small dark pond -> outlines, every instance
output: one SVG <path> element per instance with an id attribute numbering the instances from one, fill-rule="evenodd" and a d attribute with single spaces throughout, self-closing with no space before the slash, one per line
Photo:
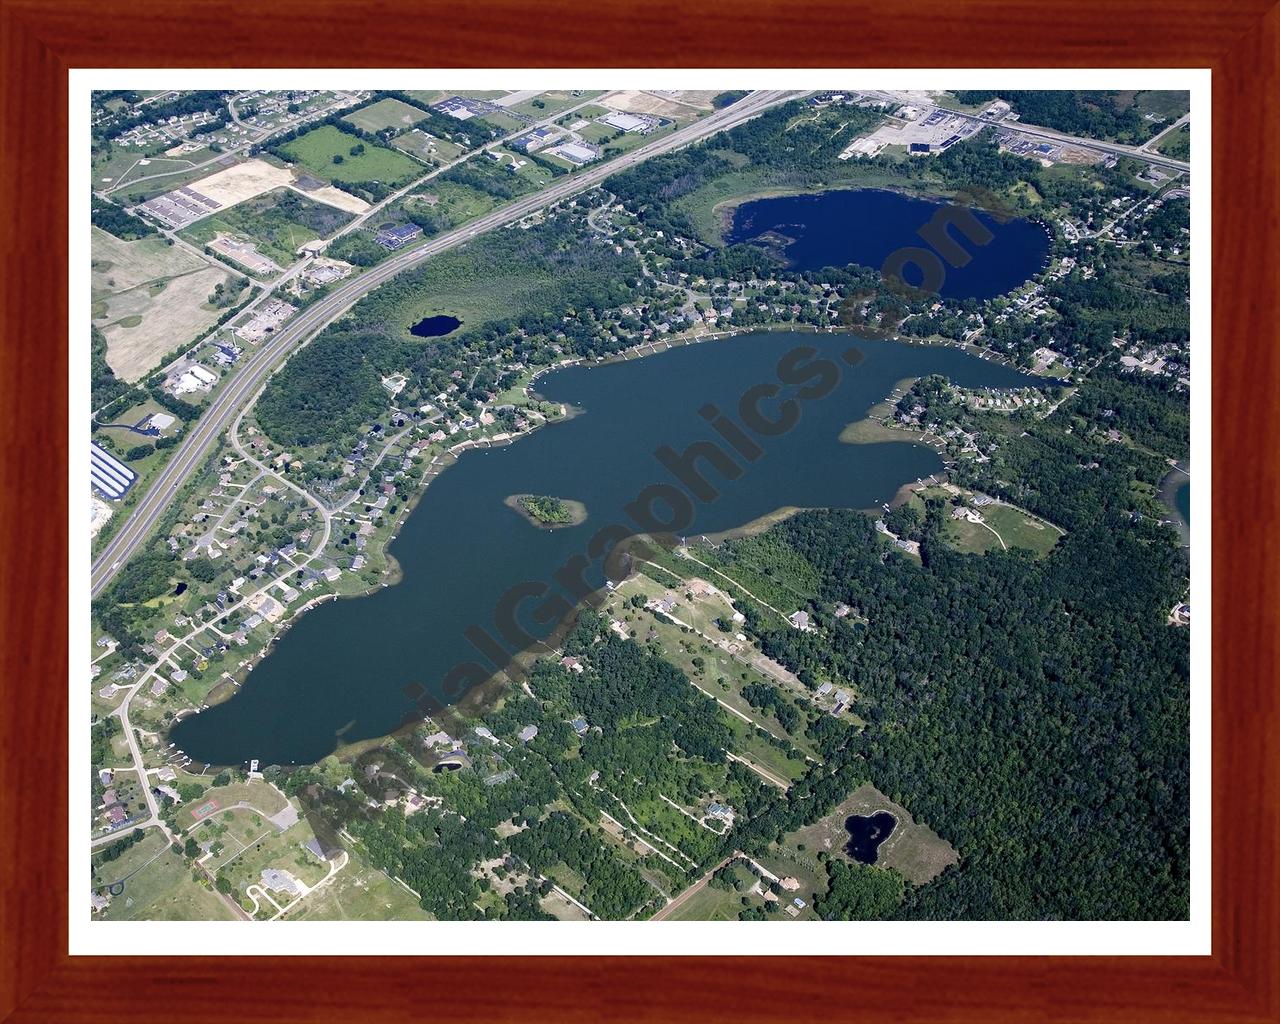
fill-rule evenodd
<path id="1" fill-rule="evenodd" d="M 446 315 L 435 315 L 418 321 L 410 327 L 410 334 L 419 337 L 439 337 L 447 335 L 461 326 L 461 321 L 454 317 Z"/>
<path id="2" fill-rule="evenodd" d="M 881 811 L 869 816 L 852 815 L 846 821 L 845 826 L 851 837 L 846 849 L 854 859 L 864 864 L 874 864 L 877 859 L 878 848 L 890 835 L 896 825 L 896 818 L 888 812 Z"/>
<path id="3" fill-rule="evenodd" d="M 175 596 L 183 594 L 188 588 L 188 584 L 185 582 L 179 582 L 176 586 L 174 592 Z"/>

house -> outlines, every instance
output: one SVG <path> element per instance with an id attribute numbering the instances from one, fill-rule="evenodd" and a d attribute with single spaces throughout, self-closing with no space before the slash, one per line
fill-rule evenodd
<path id="1" fill-rule="evenodd" d="M 301 891 L 296 878 L 289 872 L 285 870 L 272 868 L 264 868 L 261 872 L 262 885 L 265 889 L 275 892 L 282 892 L 288 895 L 297 895 Z"/>
<path id="2" fill-rule="evenodd" d="M 121 805 L 116 804 L 108 809 L 107 814 L 108 822 L 115 827 L 124 824 L 128 819 L 127 813 Z"/>
<path id="3" fill-rule="evenodd" d="M 569 670 L 580 674 L 584 671 L 584 667 L 580 661 L 575 657 L 569 656 L 561 657 L 560 663 L 563 667 Z"/>
<path id="4" fill-rule="evenodd" d="M 732 807 L 716 802 L 712 802 L 708 804 L 706 811 L 706 816 L 723 821 L 731 827 L 735 818 L 735 812 Z"/>
<path id="5" fill-rule="evenodd" d="M 157 770 L 156 775 L 162 781 L 166 782 L 171 781 L 176 778 L 176 771 L 172 767 L 166 766 Z"/>
<path id="6" fill-rule="evenodd" d="M 150 687 L 150 692 L 152 696 L 159 697 L 165 693 L 169 685 L 164 679 L 157 677 Z"/>
<path id="7" fill-rule="evenodd" d="M 327 582 L 334 582 L 341 576 L 341 570 L 336 566 L 330 566 L 323 570 L 321 574 Z"/>
<path id="8" fill-rule="evenodd" d="M 102 768 L 98 773 L 99 783 L 104 786 L 110 786 L 113 779 L 113 771 L 108 768 Z"/>
<path id="9" fill-rule="evenodd" d="M 171 674 L 171 678 L 173 682 L 178 683 L 185 681 L 188 677 L 188 673 L 180 668 L 175 670 Z"/>
<path id="10" fill-rule="evenodd" d="M 584 717 L 578 717 L 573 719 L 570 723 L 575 732 L 580 736 L 584 735 L 588 730 L 588 724 Z"/>
<path id="11" fill-rule="evenodd" d="M 538 735 L 538 728 L 534 725 L 529 725 L 521 729 L 518 734 L 518 738 L 521 742 L 526 743 L 530 741 Z"/>
<path id="12" fill-rule="evenodd" d="M 789 617 L 789 621 L 797 628 L 805 632 L 810 629 L 809 617 L 807 612 L 803 610 L 798 610 Z"/>

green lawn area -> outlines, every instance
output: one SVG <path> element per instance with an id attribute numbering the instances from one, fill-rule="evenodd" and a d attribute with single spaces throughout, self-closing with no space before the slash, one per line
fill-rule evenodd
<path id="1" fill-rule="evenodd" d="M 287 871 L 305 885 L 314 886 L 328 874 L 328 866 L 301 847 L 314 837 L 310 824 L 302 820 L 283 833 L 277 833 L 272 827 L 268 834 L 243 850 L 238 856 L 231 857 L 218 871 L 219 877 L 228 879 L 237 898 L 244 897 L 248 886 L 261 884 L 261 872 L 268 868 Z M 272 896 L 281 907 L 292 898 L 285 894 L 272 892 Z"/>
<path id="2" fill-rule="evenodd" d="M 1159 152 L 1172 159 L 1189 161 L 1191 157 L 1191 126 L 1188 122 L 1164 137 L 1156 147 Z"/>
<path id="3" fill-rule="evenodd" d="M 448 163 L 456 159 L 462 152 L 461 147 L 444 139 L 440 139 L 420 130 L 411 130 L 398 135 L 392 142 L 393 148 L 413 155 L 421 159 L 438 165 Z"/>
<path id="4" fill-rule="evenodd" d="M 404 199 L 401 206 L 408 212 L 439 218 L 441 225 L 435 233 L 459 226 L 494 209 L 497 204 L 493 197 L 470 187 L 456 182 L 442 182 L 437 185 L 428 182 L 429 187 Z M 428 197 L 435 197 L 435 203 L 430 202 Z"/>
<path id="5" fill-rule="evenodd" d="M 505 112 L 491 112 L 485 114 L 480 120 L 497 128 L 506 135 L 524 126 L 524 121 Z"/>
<path id="6" fill-rule="evenodd" d="M 122 891 L 112 896 L 110 906 L 98 916 L 105 920 L 233 920 L 234 914 L 221 898 L 205 883 L 193 878 L 192 870 L 184 857 L 171 851 L 157 830 L 156 834 L 163 849 L 143 867 L 124 881 Z M 156 842 L 149 837 L 139 848 Z M 157 853 L 152 845 L 151 852 Z"/>
<path id="7" fill-rule="evenodd" d="M 209 216 L 181 232 L 179 236 L 201 247 L 213 240 L 219 233 L 234 236 L 255 243 L 259 251 L 284 267 L 296 260 L 298 247 L 311 240 L 329 236 L 351 220 L 352 215 L 335 207 L 317 202 L 291 189 L 280 188 Z"/>
<path id="8" fill-rule="evenodd" d="M 406 156 L 389 148 L 363 142 L 357 137 L 329 125 L 323 125 L 284 145 L 281 150 L 318 177 L 343 182 L 379 181 L 392 186 L 404 183 L 422 172 L 422 167 Z M 351 148 L 363 145 L 364 151 L 356 155 L 351 155 Z M 342 162 L 334 163 L 336 157 L 341 157 Z"/>
<path id="9" fill-rule="evenodd" d="M 178 828 L 188 829 L 197 818 L 193 812 L 212 801 L 216 802 L 219 809 L 232 807 L 241 802 L 247 803 L 265 815 L 276 814 L 286 806 L 286 798 L 267 782 L 256 780 L 207 789 L 202 796 L 184 803 L 177 817 Z"/>
<path id="10" fill-rule="evenodd" d="M 428 115 L 426 111 L 395 98 L 385 98 L 373 104 L 355 111 L 343 117 L 343 120 L 366 132 L 375 133 L 387 128 L 406 129 Z"/>
<path id="11" fill-rule="evenodd" d="M 1057 530 L 1041 521 L 1013 507 L 1004 505 L 988 505 L 979 510 L 985 521 L 985 525 L 961 520 L 948 520 L 944 533 L 945 538 L 959 550 L 974 553 L 1018 547 L 1031 550 L 1038 556 L 1043 556 L 1051 550 L 1061 535 Z"/>
<path id="12" fill-rule="evenodd" d="M 692 896 L 665 920 L 676 921 L 736 921 L 739 910 L 741 909 L 740 894 L 731 890 L 727 891 L 707 885 Z"/>
<path id="13" fill-rule="evenodd" d="M 574 96 L 571 91 L 559 91 L 554 90 L 541 93 L 538 97 L 521 102 L 509 109 L 528 115 L 540 120 L 553 116 L 566 109 L 586 100 L 600 95 L 600 91 L 584 91 L 580 96 Z"/>
<path id="14" fill-rule="evenodd" d="M 1188 91 L 1160 90 L 1143 90 L 1134 95 L 1133 105 L 1145 113 L 1153 113 L 1165 119 L 1176 119 L 1188 112 L 1190 99 Z"/>
<path id="15" fill-rule="evenodd" d="M 297 909 L 290 911 L 283 920 L 291 921 L 312 920 L 381 920 L 410 921 L 430 920 L 431 916 L 421 908 L 416 897 L 395 880 L 373 867 L 353 851 L 349 851 L 350 859 L 345 867 L 321 889 L 309 895 Z"/>

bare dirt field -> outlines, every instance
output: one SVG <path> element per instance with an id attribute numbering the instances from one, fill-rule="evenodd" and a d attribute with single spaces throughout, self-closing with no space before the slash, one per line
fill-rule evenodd
<path id="1" fill-rule="evenodd" d="M 216 321 L 223 311 L 207 307 L 208 298 L 217 284 L 229 282 L 231 274 L 209 266 L 192 254 L 154 238 L 126 243 L 96 228 L 93 232 L 92 252 L 93 324 L 101 329 L 107 340 L 106 360 L 119 379 L 133 384 L 153 369 L 166 354 L 193 339 Z"/>
<path id="2" fill-rule="evenodd" d="M 361 214 L 370 209 L 370 205 L 360 198 L 328 184 L 318 189 L 305 190 L 294 187 L 294 190 L 314 200 L 357 215 Z"/>
<path id="3" fill-rule="evenodd" d="M 622 90 L 606 95 L 597 102 L 613 110 L 647 114 L 675 120 L 687 120 L 711 109 L 710 97 L 717 93 L 704 91 L 674 91 L 663 94 L 637 90 Z"/>
<path id="4" fill-rule="evenodd" d="M 215 173 L 192 184 L 192 189 L 226 207 L 232 206 L 283 185 L 290 185 L 294 179 L 293 170 L 277 167 L 260 159 L 253 159 Z"/>

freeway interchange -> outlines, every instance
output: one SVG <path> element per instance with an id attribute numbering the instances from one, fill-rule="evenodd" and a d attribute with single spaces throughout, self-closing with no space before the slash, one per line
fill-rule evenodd
<path id="1" fill-rule="evenodd" d="M 514 223 L 533 212 L 591 188 L 617 172 L 739 124 L 780 103 L 802 94 L 786 91 L 754 91 L 732 105 L 609 162 L 576 173 L 533 194 L 480 217 L 417 248 L 387 259 L 303 310 L 244 361 L 241 371 L 217 392 L 180 447 L 161 470 L 131 515 L 105 546 L 92 566 L 91 595 L 96 598 L 108 585 L 118 570 L 140 549 L 175 495 L 197 470 L 237 414 L 289 355 L 342 315 L 363 296 L 402 271 L 484 233 Z"/>

